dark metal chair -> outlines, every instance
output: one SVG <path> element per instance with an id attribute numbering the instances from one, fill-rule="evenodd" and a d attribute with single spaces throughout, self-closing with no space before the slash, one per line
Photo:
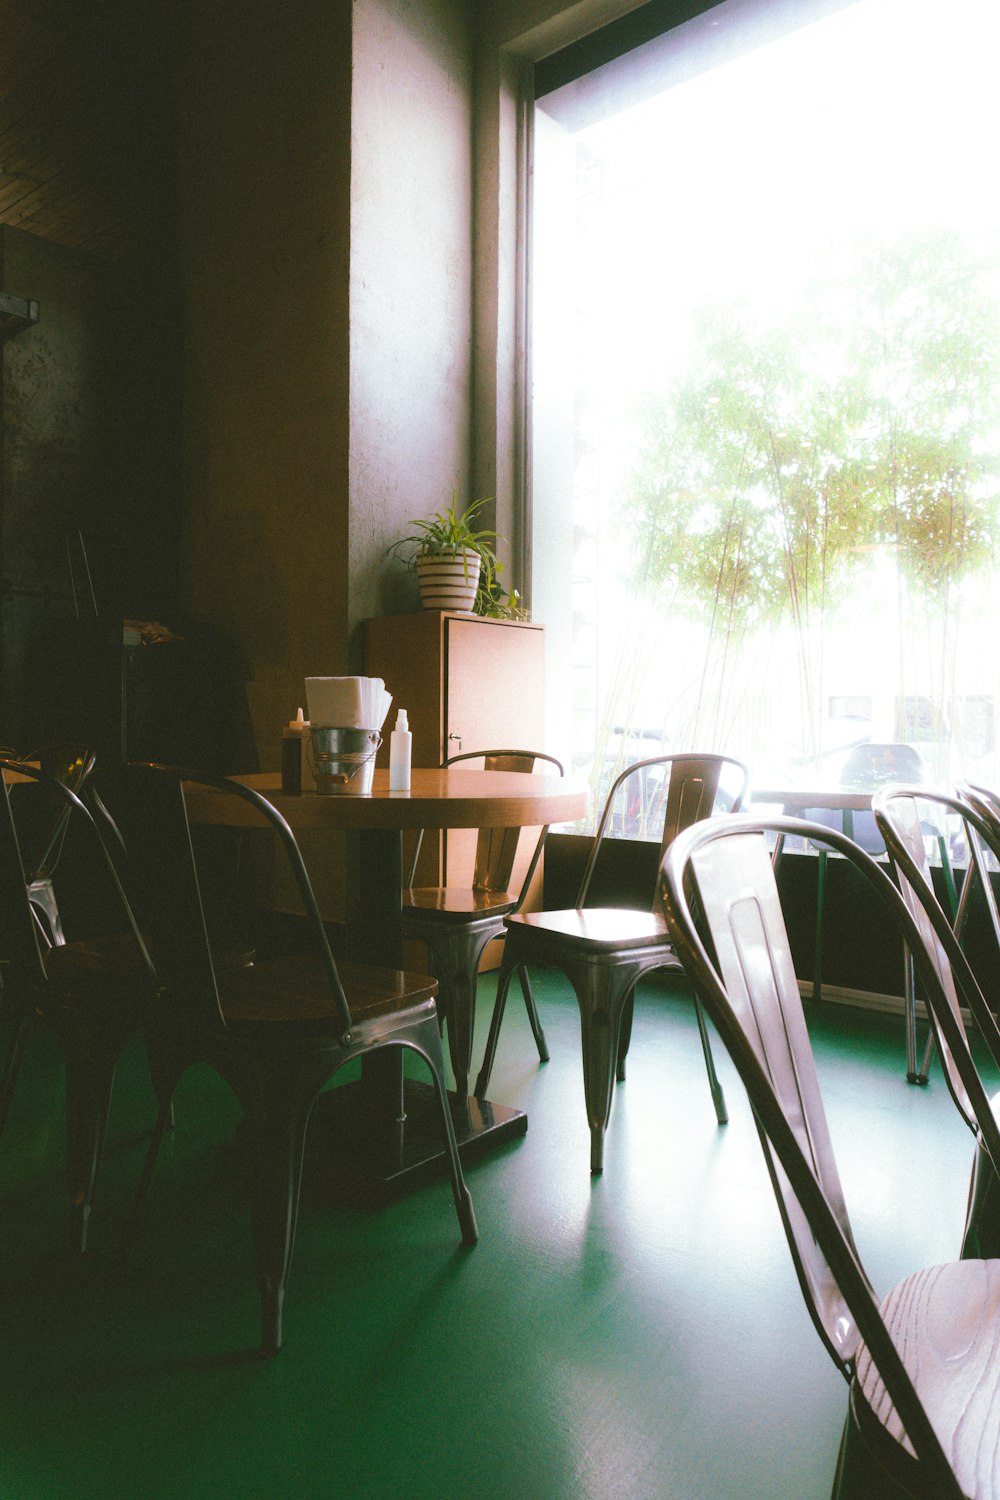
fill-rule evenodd
<path id="1" fill-rule="evenodd" d="M 385 1049 L 408 1049 L 422 1057 L 432 1075 L 453 1194 L 464 1243 L 473 1244 L 478 1236 L 471 1198 L 464 1182 L 444 1086 L 443 1061 L 432 978 L 334 960 L 299 848 L 286 821 L 264 797 L 236 781 L 172 767 L 149 765 L 130 768 L 125 794 L 123 820 L 134 891 L 166 992 L 147 1023 L 147 1042 L 159 1113 L 126 1238 L 131 1238 L 147 1195 L 177 1082 L 190 1064 L 205 1062 L 227 1080 L 245 1113 L 244 1132 L 254 1159 L 253 1226 L 261 1307 L 261 1349 L 271 1354 L 281 1346 L 284 1292 L 294 1244 L 306 1131 L 316 1099 L 333 1075 L 349 1061 Z M 211 928 L 188 819 L 185 782 L 248 802 L 275 832 L 290 864 L 307 916 L 313 952 L 263 959 L 247 967 L 226 969 L 213 962 Z"/>
<path id="2" fill-rule="evenodd" d="M 874 794 L 880 787 L 892 783 L 923 784 L 925 767 L 919 752 L 911 745 L 901 742 L 867 742 L 853 748 L 844 765 L 839 779 L 842 790 Z M 878 857 L 886 854 L 885 844 L 872 811 L 865 809 L 845 809 L 838 814 L 831 814 L 819 807 L 806 809 L 801 815 L 827 826 L 837 826 L 866 852 Z M 917 1007 L 911 960 L 907 957 L 904 964 L 904 1002 L 907 1082 L 926 1086 L 933 1047 L 933 1033 L 928 1035 L 922 1062 L 918 1064 Z M 813 1000 L 820 1002 L 823 988 L 825 906 L 829 851 L 821 847 L 817 852 L 817 897 L 813 978 Z M 929 825 L 926 831 L 936 835 L 954 918 L 957 901 L 946 844 L 941 830 Z"/>
<path id="3" fill-rule="evenodd" d="M 46 782 L 11 787 L 12 805 L 30 899 L 41 919 L 41 934 L 49 945 L 64 943 L 65 939 L 52 877 L 63 849 L 72 809 L 56 793 L 48 791 Z M 96 764 L 96 756 L 89 748 L 72 743 L 45 745 L 18 758 L 20 762 L 36 763 L 47 778 L 60 782 L 80 796 L 92 775 Z"/>
<path id="4" fill-rule="evenodd" d="M 984 816 L 1000 823 L 1000 794 L 995 789 L 971 782 L 961 782 L 958 787 L 959 795 Z"/>
<path id="5" fill-rule="evenodd" d="M 539 862 L 548 830 L 542 826 L 535 840 L 526 870 L 515 889 L 511 889 L 515 862 L 525 829 L 515 828 L 489 828 L 479 831 L 471 886 L 422 887 L 414 885 L 421 844 L 418 836 L 403 894 L 402 932 L 404 937 L 426 943 L 432 971 L 439 982 L 439 1017 L 447 1026 L 450 1061 L 458 1095 L 467 1095 L 472 1052 L 478 970 L 486 945 L 504 934 L 504 920 L 521 909 Z M 562 777 L 563 765 L 554 757 L 543 752 L 497 749 L 462 753 L 444 760 L 442 769 L 472 761 L 483 761 L 483 770 L 530 774 L 540 765 L 553 767 Z"/>
<path id="6" fill-rule="evenodd" d="M 653 799 L 662 810 L 661 854 L 680 830 L 715 813 L 738 811 L 748 787 L 748 769 L 740 762 L 724 755 L 689 753 L 653 757 L 627 766 L 611 786 L 590 851 L 574 909 L 515 914 L 505 919 L 506 937 L 493 1015 L 482 1066 L 476 1084 L 476 1096 L 485 1096 L 494 1061 L 511 978 L 532 966 L 557 968 L 569 978 L 580 1007 L 585 1096 L 591 1135 L 591 1172 L 602 1172 L 604 1142 L 616 1078 L 622 1081 L 629 1042 L 635 986 L 641 977 L 656 970 L 681 968 L 656 905 L 655 890 L 648 910 L 588 907 L 587 900 L 603 842 L 620 796 L 642 787 L 644 804 Z M 715 1071 L 707 1029 L 697 1000 L 696 1013 L 714 1106 L 719 1124 L 727 1121 L 724 1096 Z M 521 983 L 540 1060 L 548 1061 L 548 1049 L 530 989 Z"/>
<path id="7" fill-rule="evenodd" d="M 158 989 L 157 978 L 117 873 L 88 809 L 65 783 L 21 763 L 0 760 L 0 770 L 29 778 L 45 796 L 64 808 L 77 843 L 78 877 L 101 894 L 106 916 L 100 929 L 52 943 L 42 934 L 23 865 L 6 781 L 0 775 L 0 876 L 2 1011 L 9 1037 L 0 1089 L 0 1134 L 5 1124 L 29 1027 L 37 1021 L 54 1033 L 65 1058 L 67 1143 L 72 1245 L 81 1252 L 86 1248 L 92 1200 L 106 1132 L 115 1067 L 124 1045 L 139 1027 Z"/>
<path id="8" fill-rule="evenodd" d="M 867 1500 L 873 1496 L 972 1497 L 981 1500 L 1000 1494 L 995 1456 L 1000 1444 L 1000 1261 L 966 1260 L 919 1270 L 879 1300 L 859 1260 L 838 1174 L 783 919 L 766 834 L 794 834 L 819 840 L 850 860 L 883 900 L 889 921 L 913 954 L 944 1046 L 951 1046 L 962 1083 L 992 1152 L 1000 1154 L 1000 1135 L 967 1048 L 963 1047 L 934 963 L 909 912 L 886 871 L 842 834 L 813 823 L 741 816 L 702 824 L 681 834 L 666 853 L 660 873 L 665 919 L 687 975 L 705 1005 L 746 1086 L 803 1295 L 823 1344 L 850 1387 L 849 1410 L 832 1493 Z M 939 936 L 949 959 L 960 950 L 946 921 Z"/>
<path id="9" fill-rule="evenodd" d="M 993 937 L 993 958 L 1000 961 L 1000 919 L 989 872 L 987 852 L 1000 863 L 1000 823 L 974 802 L 914 786 L 888 786 L 877 793 L 872 804 L 903 897 L 936 966 L 942 990 L 955 1017 L 956 1033 L 965 1052 L 969 1050 L 960 1008 L 963 1001 L 970 1010 L 995 1062 L 1000 1068 L 1000 1036 L 995 1017 L 997 1000 L 992 1007 L 956 945 L 965 931 L 972 896 L 978 887 Z M 977 1141 L 962 1249 L 963 1256 L 1000 1256 L 1000 1183 L 963 1083 L 952 1048 L 945 1043 L 940 1052 L 949 1090 Z M 960 826 L 969 856 L 954 919 L 949 918 L 934 889 L 926 848 L 928 812 L 931 826 L 942 826 L 949 817 Z M 993 1115 L 1000 1115 L 1000 1095 L 992 1100 Z"/>

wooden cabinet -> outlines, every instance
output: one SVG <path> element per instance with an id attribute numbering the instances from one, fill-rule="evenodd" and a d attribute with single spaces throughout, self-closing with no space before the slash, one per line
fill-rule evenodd
<path id="1" fill-rule="evenodd" d="M 407 708 L 413 736 L 413 765 L 434 767 L 450 754 L 492 747 L 543 749 L 543 712 L 544 634 L 541 625 L 488 619 L 461 613 L 423 611 L 413 614 L 381 617 L 365 622 L 366 673 L 383 678 L 394 701 L 385 729 L 390 731 L 399 706 Z M 377 763 L 388 764 L 388 734 Z"/>
<path id="2" fill-rule="evenodd" d="M 461 613 L 424 611 L 372 619 L 365 623 L 365 673 L 383 678 L 393 699 L 377 764 L 388 765 L 388 738 L 399 706 L 407 709 L 412 735 L 413 765 L 435 767 L 450 754 L 493 748 L 544 750 L 543 676 L 544 633 L 541 625 L 488 619 Z M 418 876 L 420 884 L 471 884 L 476 835 L 457 830 L 444 837 L 427 833 Z"/>

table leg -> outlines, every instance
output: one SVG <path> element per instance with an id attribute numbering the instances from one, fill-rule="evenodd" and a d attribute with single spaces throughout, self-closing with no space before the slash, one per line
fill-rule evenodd
<path id="1" fill-rule="evenodd" d="M 397 1192 L 417 1185 L 444 1170 L 445 1160 L 438 1109 L 431 1083 L 404 1077 L 404 1049 L 388 1046 L 363 1058 L 361 1084 L 334 1088 L 322 1096 L 318 1108 L 338 1138 L 336 1175 L 362 1194 Z M 402 833 L 395 830 L 366 830 L 350 839 L 348 867 L 352 874 L 346 949 L 349 960 L 395 968 L 402 968 Z M 526 1133 L 527 1117 L 523 1111 L 451 1093 L 449 1101 L 457 1142 L 465 1163 L 484 1150 Z"/>

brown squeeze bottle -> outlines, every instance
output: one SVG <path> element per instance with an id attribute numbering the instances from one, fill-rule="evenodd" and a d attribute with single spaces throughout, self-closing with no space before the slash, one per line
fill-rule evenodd
<path id="1" fill-rule="evenodd" d="M 302 794 L 302 768 L 305 736 L 310 731 L 301 706 L 297 711 L 297 718 L 286 725 L 283 731 L 282 750 L 281 787 L 283 793 L 294 795 Z"/>

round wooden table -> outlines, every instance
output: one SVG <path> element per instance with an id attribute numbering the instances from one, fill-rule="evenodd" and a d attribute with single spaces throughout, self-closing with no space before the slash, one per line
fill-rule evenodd
<path id="1" fill-rule="evenodd" d="M 279 773 L 259 773 L 232 777 L 262 793 L 282 814 L 294 830 L 332 828 L 370 831 L 421 828 L 505 827 L 537 825 L 574 820 L 586 814 L 587 791 L 578 784 L 556 776 L 463 769 L 413 769 L 409 792 L 389 791 L 387 770 L 376 769 L 371 793 L 325 795 L 305 788 L 300 796 L 281 793 Z M 189 802 L 200 823 L 260 823 L 249 804 L 218 797 L 210 788 L 191 786 Z"/>
<path id="2" fill-rule="evenodd" d="M 359 834 L 359 855 L 348 916 L 349 955 L 360 960 L 401 967 L 402 840 L 405 830 L 495 827 L 530 827 L 577 820 L 587 812 L 587 789 L 557 776 L 461 769 L 413 769 L 409 792 L 391 792 L 388 786 L 388 770 L 376 770 L 371 793 L 326 795 L 308 789 L 298 796 L 281 792 L 279 773 L 258 773 L 233 777 L 263 794 L 284 817 L 294 832 L 332 830 L 354 831 Z M 188 787 L 189 814 L 194 822 L 232 826 L 265 826 L 252 807 L 238 798 L 222 796 L 201 785 Z"/>
<path id="3" fill-rule="evenodd" d="M 293 831 L 347 830 L 359 836 L 348 918 L 348 953 L 355 960 L 399 968 L 402 964 L 402 843 L 405 830 L 535 826 L 576 820 L 587 812 L 587 789 L 557 776 L 459 769 L 413 769 L 409 792 L 390 792 L 387 771 L 376 769 L 371 793 L 322 795 L 310 789 L 297 796 L 281 793 L 279 773 L 260 773 L 233 777 L 262 793 L 284 817 Z M 365 1062 L 361 1084 L 333 1088 L 319 1100 L 340 1140 L 338 1159 L 349 1161 L 365 1185 L 396 1189 L 420 1181 L 443 1162 L 428 1086 L 403 1078 L 401 1058 L 395 1049 L 386 1049 Z M 527 1118 L 524 1112 L 482 1099 L 450 1096 L 457 1137 L 464 1161 L 486 1148 L 526 1132 Z M 268 827 L 249 804 L 201 785 L 187 785 L 188 816 L 197 824 L 251 827 Z"/>

